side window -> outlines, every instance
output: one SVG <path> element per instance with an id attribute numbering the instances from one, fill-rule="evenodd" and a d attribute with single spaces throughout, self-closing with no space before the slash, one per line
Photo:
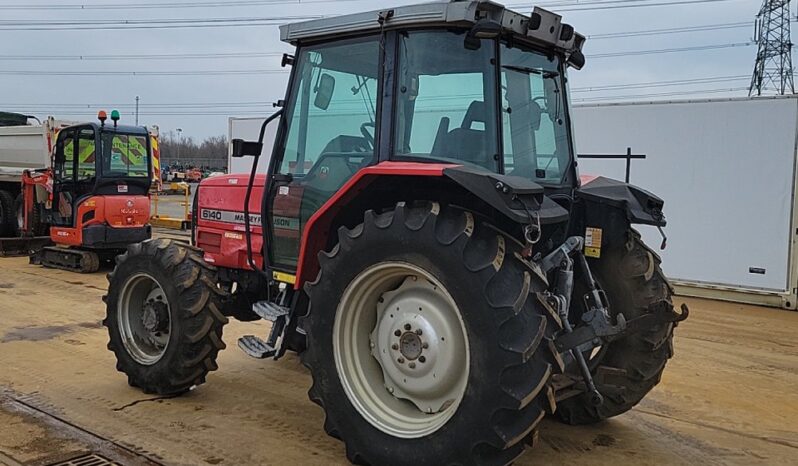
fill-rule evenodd
<path id="1" fill-rule="evenodd" d="M 405 34 L 401 38 L 398 75 L 395 154 L 478 165 L 492 171 L 497 168 L 497 128 L 495 104 L 495 65 L 492 61 L 494 50 L 491 42 L 486 40 L 475 50 L 465 48 L 463 35 L 448 31 L 424 31 Z"/>
<path id="2" fill-rule="evenodd" d="M 557 182 L 561 179 L 569 158 L 570 150 L 567 127 L 564 123 L 565 107 L 561 88 L 564 84 L 555 59 L 538 53 L 520 48 L 510 48 L 502 43 L 500 51 L 502 67 L 501 80 L 501 103 L 503 128 L 504 165 L 506 173 L 541 181 Z"/>
<path id="3" fill-rule="evenodd" d="M 304 49 L 298 60 L 298 77 L 293 90 L 294 94 L 284 156 L 279 171 L 300 177 L 309 174 L 322 158 L 334 158 L 357 165 L 374 156 L 374 123 L 376 115 L 377 83 L 379 49 L 377 40 L 362 42 L 328 45 Z M 329 174 L 345 181 L 351 173 Z"/>
<path id="4" fill-rule="evenodd" d="M 58 133 L 55 152 L 55 178 L 60 181 L 72 181 L 74 174 L 75 134 L 75 129 L 65 129 Z"/>
<path id="5" fill-rule="evenodd" d="M 83 181 L 90 180 L 96 176 L 96 150 L 95 133 L 93 129 L 86 128 L 80 130 L 78 134 L 78 141 L 76 153 L 77 155 L 77 181 Z"/>

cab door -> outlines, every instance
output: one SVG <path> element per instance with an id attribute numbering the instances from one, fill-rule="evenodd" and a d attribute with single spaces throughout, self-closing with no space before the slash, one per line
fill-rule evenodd
<path id="1" fill-rule="evenodd" d="M 93 193 L 96 182 L 97 166 L 95 129 L 89 126 L 63 129 L 58 135 L 54 157 L 53 184 L 53 207 L 51 217 L 52 224 L 64 227 L 75 227 L 75 213 L 80 202 Z"/>
<path id="2" fill-rule="evenodd" d="M 296 268 L 302 231 L 310 218 L 361 168 L 376 162 L 374 137 L 377 106 L 380 47 L 377 36 L 304 47 L 298 53 L 292 83 L 283 119 L 279 146 L 274 155 L 278 160 L 265 207 L 271 221 L 270 236 L 266 242 L 269 248 L 269 264 L 279 271 L 293 273 Z"/>
<path id="3" fill-rule="evenodd" d="M 77 128 L 67 128 L 60 131 L 56 141 L 53 165 L 53 201 L 50 222 L 57 226 L 72 226 L 73 222 L 75 179 L 77 171 L 77 162 L 75 156 L 75 149 L 77 142 Z"/>

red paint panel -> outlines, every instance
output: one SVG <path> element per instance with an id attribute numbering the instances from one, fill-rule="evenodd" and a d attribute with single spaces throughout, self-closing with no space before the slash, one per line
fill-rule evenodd
<path id="1" fill-rule="evenodd" d="M 600 176 L 594 175 L 580 175 L 580 185 L 583 186 L 588 184 L 598 178 Z"/>
<path id="2" fill-rule="evenodd" d="M 355 197 L 378 176 L 442 176 L 445 169 L 459 166 L 454 164 L 408 162 L 386 161 L 360 170 L 335 193 L 307 222 L 303 231 L 298 260 L 297 277 L 295 288 L 299 289 L 307 280 L 313 279 L 318 272 L 317 254 L 326 244 L 332 219 L 349 201 Z"/>
<path id="3" fill-rule="evenodd" d="M 220 267 L 251 270 L 247 262 L 245 228 L 243 221 L 244 202 L 250 175 L 234 174 L 211 177 L 201 183 L 197 192 L 197 203 L 199 211 L 197 215 L 197 246 L 203 249 L 205 261 Z M 250 198 L 249 209 L 251 217 L 260 216 L 264 184 L 266 179 L 265 175 L 257 175 Z M 251 224 L 251 235 L 253 258 L 258 267 L 262 267 L 262 226 Z M 221 213 L 224 217 L 217 217 L 217 213 Z M 231 217 L 236 221 L 231 223 Z"/>

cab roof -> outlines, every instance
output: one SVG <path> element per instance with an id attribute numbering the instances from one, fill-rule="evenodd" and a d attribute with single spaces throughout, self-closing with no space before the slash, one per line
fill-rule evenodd
<path id="1" fill-rule="evenodd" d="M 584 36 L 575 33 L 572 26 L 562 23 L 561 16 L 536 6 L 530 15 L 525 15 L 511 11 L 500 4 L 490 0 L 446 0 L 438 2 L 418 4 L 368 12 L 312 20 L 284 25 L 280 27 L 282 41 L 297 45 L 303 42 L 337 39 L 392 29 L 416 27 L 459 27 L 469 29 L 480 21 L 485 19 L 502 25 L 502 34 L 545 47 L 558 49 L 566 53 L 580 51 L 585 40 Z"/>
<path id="2" fill-rule="evenodd" d="M 102 130 L 104 133 L 112 132 L 139 135 L 148 135 L 149 133 L 146 127 L 141 126 L 123 125 L 118 125 L 114 127 L 113 123 L 107 123 L 103 126 L 95 122 L 89 122 L 76 125 L 74 125 L 75 127 L 84 126 L 91 126 L 96 131 Z"/>

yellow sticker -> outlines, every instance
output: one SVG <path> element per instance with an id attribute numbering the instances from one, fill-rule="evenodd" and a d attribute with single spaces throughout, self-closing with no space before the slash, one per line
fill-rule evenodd
<path id="1" fill-rule="evenodd" d="M 277 281 L 287 283 L 292 285 L 296 283 L 296 277 L 293 275 L 281 272 L 274 271 L 273 274 L 273 278 Z"/>
<path id="2" fill-rule="evenodd" d="M 224 237 L 230 239 L 239 240 L 243 240 L 244 238 L 243 234 L 232 232 L 225 232 Z"/>
<path id="3" fill-rule="evenodd" d="M 587 227 L 585 234 L 585 245 L 584 252 L 585 256 L 595 258 L 600 258 L 601 254 L 602 238 L 602 229 L 593 227 Z"/>

